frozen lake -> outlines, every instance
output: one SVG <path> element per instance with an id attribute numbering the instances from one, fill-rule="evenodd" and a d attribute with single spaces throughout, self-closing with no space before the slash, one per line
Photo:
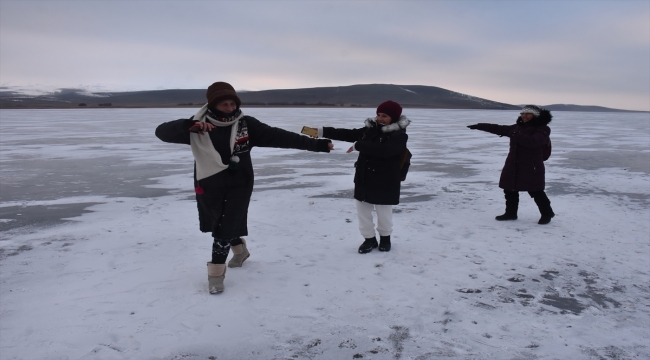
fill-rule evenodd
<path id="1" fill-rule="evenodd" d="M 404 109 L 411 121 L 408 146 L 415 157 L 394 216 L 393 249 L 388 253 L 356 254 L 360 242 L 352 194 L 355 154 L 345 154 L 350 143 L 334 142 L 336 150 L 329 154 L 280 149 L 253 148 L 256 182 L 249 215 L 249 246 L 252 256 L 241 269 L 228 269 L 224 294 L 208 295 L 205 262 L 210 259 L 211 236 L 199 232 L 192 185 L 192 156 L 189 146 L 162 143 L 153 134 L 160 122 L 193 116 L 195 109 L 82 109 L 74 110 L 0 110 L 0 353 L 3 359 L 565 359 L 629 359 L 650 357 L 650 114 L 555 112 L 552 127 L 553 153 L 547 164 L 547 192 L 557 215 L 548 226 L 536 225 L 539 213 L 531 198 L 522 193 L 518 221 L 502 223 L 493 219 L 504 210 L 503 194 L 496 184 L 508 150 L 508 139 L 465 128 L 476 122 L 512 124 L 518 112 Z M 298 132 L 303 125 L 359 128 L 375 109 L 286 109 L 244 108 L 244 112 L 270 125 Z"/>

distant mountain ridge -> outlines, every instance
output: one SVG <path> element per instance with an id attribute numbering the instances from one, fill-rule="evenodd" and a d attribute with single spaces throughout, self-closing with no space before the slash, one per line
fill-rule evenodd
<path id="1" fill-rule="evenodd" d="M 605 107 L 597 106 L 588 106 L 568 104 L 554 104 L 550 105 L 542 106 L 551 111 L 573 111 L 596 112 L 642 112 L 644 111 L 639 111 L 618 109 L 614 109 Z"/>
<path id="2" fill-rule="evenodd" d="M 295 106 L 360 107 L 376 107 L 379 103 L 391 99 L 407 107 L 459 109 L 498 109 L 502 110 L 517 109 L 517 106 L 492 101 L 432 86 L 371 84 L 372 85 L 360 85 L 278 90 L 246 91 L 237 93 L 245 106 Z M 169 107 L 202 105 L 205 101 L 205 89 L 169 90 L 136 91 L 132 92 L 105 92 L 89 93 L 75 89 L 64 89 L 50 94 L 31 96 L 0 89 L 0 108 L 73 108 L 85 103 L 82 107 Z"/>
<path id="3" fill-rule="evenodd" d="M 396 101 L 405 107 L 420 108 L 469 109 L 497 109 L 501 110 L 520 109 L 513 105 L 497 102 L 468 95 L 433 86 L 410 85 L 371 84 L 369 85 L 354 85 L 348 86 L 277 90 L 254 91 L 242 93 L 240 96 L 243 102 L 252 105 L 310 105 L 343 106 L 375 107 L 382 102 L 388 100 Z"/>
<path id="4" fill-rule="evenodd" d="M 497 102 L 433 86 L 381 84 L 350 85 L 349 86 L 253 91 L 243 91 L 238 93 L 244 106 L 319 107 L 374 107 L 386 100 L 393 100 L 408 108 L 457 109 L 511 110 L 519 110 L 520 106 Z M 117 92 L 90 92 L 79 89 L 63 89 L 44 95 L 28 95 L 6 88 L 0 88 L 0 108 L 8 109 L 51 108 L 141 107 L 155 108 L 166 107 L 194 107 L 205 104 L 205 89 L 181 89 Z M 575 111 L 626 111 L 595 106 L 565 105 L 558 104 L 545 106 L 550 110 Z"/>

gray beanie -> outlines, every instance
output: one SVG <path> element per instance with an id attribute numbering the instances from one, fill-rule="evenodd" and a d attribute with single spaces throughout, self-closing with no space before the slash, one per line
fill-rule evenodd
<path id="1" fill-rule="evenodd" d="M 520 112 L 520 114 L 524 114 L 527 113 L 532 114 L 536 117 L 540 116 L 541 108 L 535 105 L 526 105 Z"/>

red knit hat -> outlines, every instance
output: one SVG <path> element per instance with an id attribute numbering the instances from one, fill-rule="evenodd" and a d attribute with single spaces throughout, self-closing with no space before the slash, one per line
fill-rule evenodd
<path id="1" fill-rule="evenodd" d="M 396 102 L 390 100 L 384 102 L 379 105 L 376 112 L 378 113 L 382 113 L 386 114 L 391 117 L 391 123 L 398 121 L 401 115 L 402 111 L 402 107 Z"/>
<path id="2" fill-rule="evenodd" d="M 225 82 L 216 82 L 207 88 L 206 96 L 209 105 L 216 105 L 219 101 L 230 99 L 236 102 L 238 109 L 241 105 L 241 100 L 237 95 L 235 89 L 229 84 Z"/>

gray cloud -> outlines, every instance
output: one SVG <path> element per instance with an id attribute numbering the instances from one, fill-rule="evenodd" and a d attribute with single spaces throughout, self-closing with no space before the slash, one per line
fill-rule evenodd
<path id="1" fill-rule="evenodd" d="M 437 86 L 494 100 L 511 103 L 572 103 L 644 110 L 650 109 L 650 3 L 645 1 L 225 1 L 21 1 L 1 0 L 0 5 L 0 82 L 1 86 L 88 87 L 110 90 L 135 90 L 169 88 L 203 88 L 215 80 L 231 81 L 238 89 L 250 90 L 377 83 L 417 84 Z"/>

